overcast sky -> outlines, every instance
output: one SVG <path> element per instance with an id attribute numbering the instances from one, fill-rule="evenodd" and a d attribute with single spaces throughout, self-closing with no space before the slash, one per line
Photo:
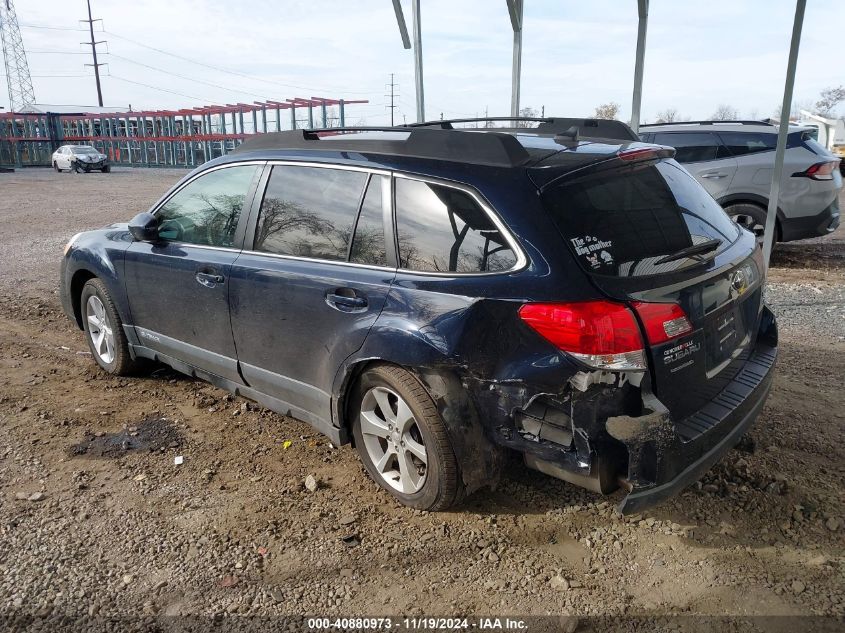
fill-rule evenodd
<path id="1" fill-rule="evenodd" d="M 380 124 L 390 122 L 384 94 L 392 72 L 399 87 L 397 119 L 415 120 L 413 55 L 402 47 L 390 0 L 146 0 L 138 4 L 117 0 L 92 0 L 94 17 L 102 18 L 96 38 L 108 41 L 102 46 L 104 105 L 152 109 L 313 96 L 369 100 L 369 105 L 349 107 L 347 121 Z M 720 103 L 734 106 L 742 116 L 768 117 L 780 105 L 795 2 L 791 0 L 651 0 L 642 118 L 653 121 L 661 110 L 674 106 L 683 117 L 708 118 Z M 619 118 L 629 118 L 637 24 L 636 0 L 525 0 L 522 105 L 545 109 L 547 115 L 589 116 L 597 104 L 614 101 L 622 106 Z M 512 34 L 505 0 L 421 0 L 427 118 L 454 117 L 509 114 Z M 38 103 L 96 105 L 96 93 L 88 48 L 79 44 L 88 34 L 76 31 L 86 11 L 84 0 L 17 0 L 18 13 Z M 845 0 L 809 0 L 802 41 L 795 92 L 796 101 L 813 103 L 822 88 L 845 83 L 845 68 L 842 64 Z M 410 28 L 410 0 L 402 0 Z M 2 90 L 0 105 L 8 107 L 6 91 Z"/>

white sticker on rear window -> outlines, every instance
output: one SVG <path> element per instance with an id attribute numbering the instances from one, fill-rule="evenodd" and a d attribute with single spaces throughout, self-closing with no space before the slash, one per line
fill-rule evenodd
<path id="1" fill-rule="evenodd" d="M 586 235 L 582 237 L 570 238 L 577 255 L 582 256 L 593 269 L 596 269 L 603 265 L 613 264 L 613 256 L 607 249 L 612 248 L 612 240 L 603 240 L 595 236 Z"/>

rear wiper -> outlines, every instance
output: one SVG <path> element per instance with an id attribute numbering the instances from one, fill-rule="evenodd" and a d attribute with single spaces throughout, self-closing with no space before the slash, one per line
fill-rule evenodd
<path id="1" fill-rule="evenodd" d="M 654 263 L 658 265 L 685 258 L 695 258 L 701 261 L 705 261 L 702 255 L 715 251 L 723 242 L 718 239 L 712 239 L 707 241 L 692 245 L 676 252 L 665 256 L 659 259 Z"/>

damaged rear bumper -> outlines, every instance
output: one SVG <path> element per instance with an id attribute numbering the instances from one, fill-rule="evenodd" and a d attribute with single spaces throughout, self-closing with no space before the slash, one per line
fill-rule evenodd
<path id="1" fill-rule="evenodd" d="M 773 313 L 764 306 L 754 346 L 741 353 L 735 365 L 725 372 L 721 386 L 700 409 L 682 419 L 674 418 L 653 391 L 647 374 L 636 385 L 618 374 L 606 373 L 575 388 L 567 401 L 556 405 L 565 411 L 563 418 L 571 423 L 571 433 L 561 439 L 543 435 L 550 421 L 558 436 L 563 425 L 560 411 L 550 420 L 549 413 L 539 414 L 531 407 L 531 425 L 517 417 L 516 429 L 500 429 L 499 442 L 522 453 L 527 467 L 606 495 L 622 485 L 628 493 L 618 508 L 624 514 L 631 514 L 665 501 L 696 481 L 741 439 L 759 415 L 771 388 L 777 354 L 777 326 Z"/>
<path id="2" fill-rule="evenodd" d="M 617 508 L 624 514 L 633 514 L 660 503 L 674 496 L 696 481 L 731 449 L 752 426 L 764 405 L 770 390 L 773 378 L 773 368 L 777 351 L 776 346 L 756 350 L 743 370 L 725 391 L 734 394 L 739 390 L 745 397 L 740 405 L 733 409 L 712 427 L 695 439 L 685 444 L 678 439 L 676 446 L 664 447 L 663 461 L 677 462 L 690 453 L 701 453 L 694 460 L 685 464 L 671 479 L 651 485 L 642 486 L 632 485 L 632 489 Z"/>

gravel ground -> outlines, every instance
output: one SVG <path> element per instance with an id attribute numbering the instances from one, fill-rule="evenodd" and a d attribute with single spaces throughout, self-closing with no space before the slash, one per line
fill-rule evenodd
<path id="1" fill-rule="evenodd" d="M 92 362 L 82 337 L 60 312 L 55 286 L 61 246 L 74 232 L 129 217 L 146 208 L 183 173 L 174 171 L 116 169 L 112 174 L 70 175 L 35 169 L 0 175 L 0 255 L 5 266 L 0 289 L 0 620 L 9 626 L 28 617 L 123 618 L 152 624 L 170 615 L 212 616 L 230 623 L 235 615 L 412 615 L 569 614 L 575 616 L 730 615 L 716 630 L 793 630 L 786 619 L 742 620 L 737 616 L 845 616 L 844 405 L 842 378 L 845 373 L 845 259 L 837 254 L 843 232 L 809 245 L 784 245 L 776 251 L 768 295 L 780 318 L 781 354 L 773 393 L 749 438 L 681 496 L 642 515 L 622 519 L 613 513 L 614 502 L 512 464 L 498 491 L 476 493 L 454 512 L 432 514 L 402 508 L 370 482 L 351 448 L 335 448 L 308 427 L 163 368 L 136 379 L 106 377 Z M 312 493 L 303 484 L 309 474 L 319 483 Z"/>

